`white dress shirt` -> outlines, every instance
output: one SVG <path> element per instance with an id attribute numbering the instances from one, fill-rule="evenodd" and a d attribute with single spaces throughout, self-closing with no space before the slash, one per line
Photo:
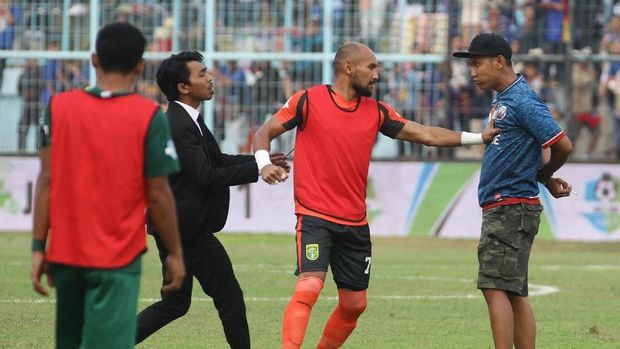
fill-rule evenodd
<path id="1" fill-rule="evenodd" d="M 181 106 L 185 109 L 192 119 L 202 136 L 202 131 L 198 123 L 197 119 L 200 113 L 198 110 L 184 103 L 175 100 L 174 102 L 178 103 Z"/>

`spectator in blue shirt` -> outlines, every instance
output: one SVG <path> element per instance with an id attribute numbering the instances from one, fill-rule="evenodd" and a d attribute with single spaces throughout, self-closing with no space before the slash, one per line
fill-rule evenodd
<path id="1" fill-rule="evenodd" d="M 497 91 L 489 115 L 501 132 L 485 149 L 478 191 L 479 203 L 483 210 L 482 230 L 478 251 L 479 266 L 477 287 L 481 289 L 487 304 L 495 348 L 535 348 L 536 323 L 528 298 L 528 263 L 533 241 L 538 229 L 542 207 L 538 198 L 539 190 L 538 182 L 542 183 L 555 198 L 566 197 L 571 194 L 571 186 L 561 178 L 551 177 L 563 165 L 572 151 L 572 144 L 553 118 L 548 108 L 529 86 L 522 76 L 515 73 L 512 66 L 512 51 L 507 41 L 499 35 L 483 33 L 473 39 L 467 51 L 453 53 L 457 58 L 469 58 L 471 77 L 480 89 Z M 541 167 L 542 148 L 550 148 L 550 158 Z"/>

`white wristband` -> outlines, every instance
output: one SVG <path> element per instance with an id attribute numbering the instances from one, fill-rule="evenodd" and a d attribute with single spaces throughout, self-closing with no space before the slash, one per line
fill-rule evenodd
<path id="1" fill-rule="evenodd" d="M 267 165 L 272 164 L 270 160 L 270 155 L 268 151 L 263 149 L 262 149 L 255 152 L 254 156 L 258 167 L 259 173 L 261 172 L 263 168 Z"/>
<path id="2" fill-rule="evenodd" d="M 464 132 L 465 131 L 461 132 L 461 144 L 463 145 L 478 144 L 482 144 L 484 143 L 483 138 L 481 133 L 476 133 Z"/>

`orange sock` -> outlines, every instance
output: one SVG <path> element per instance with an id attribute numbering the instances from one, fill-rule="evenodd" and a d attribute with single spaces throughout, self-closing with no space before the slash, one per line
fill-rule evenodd
<path id="1" fill-rule="evenodd" d="M 323 287 L 323 281 L 316 277 L 307 277 L 297 281 L 294 293 L 284 313 L 282 336 L 283 349 L 289 349 L 300 348 L 303 342 L 311 310 L 317 299 Z"/>
<path id="2" fill-rule="evenodd" d="M 356 326 L 357 319 L 362 314 L 366 307 L 367 302 L 366 297 L 366 290 L 357 291 L 338 289 L 339 298 L 339 302 L 336 308 L 333 312 L 328 320 L 324 329 L 323 334 L 316 349 L 324 349 L 339 348 L 345 342 Z"/>

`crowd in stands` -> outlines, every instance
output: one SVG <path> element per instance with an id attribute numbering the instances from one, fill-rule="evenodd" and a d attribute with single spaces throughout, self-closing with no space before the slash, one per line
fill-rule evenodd
<path id="1" fill-rule="evenodd" d="M 322 52 L 326 49 L 333 51 L 344 41 L 360 41 L 366 43 L 378 53 L 429 54 L 446 58 L 433 63 L 383 61 L 377 96 L 393 106 L 404 116 L 421 123 L 476 132 L 483 126 L 493 96 L 476 88 L 470 79 L 467 61 L 451 60 L 449 52 L 465 49 L 474 35 L 482 31 L 500 33 L 511 43 L 515 56 L 513 63 L 549 106 L 571 138 L 584 144 L 575 156 L 590 160 L 620 160 L 620 0 L 579 0 L 570 9 L 568 0 L 333 0 L 331 10 L 333 47 L 324 48 L 324 1 L 246 0 L 218 0 L 215 4 L 215 24 L 206 23 L 206 1 L 182 1 L 180 14 L 173 14 L 172 1 L 138 0 L 113 0 L 100 2 L 101 22 L 128 21 L 142 29 L 149 41 L 149 52 L 169 52 L 173 48 L 175 20 L 179 22 L 176 29 L 178 48 L 204 50 L 207 25 L 214 25 L 216 50 L 228 52 Z M 276 110 L 297 90 L 321 82 L 323 69 L 321 61 L 253 61 L 243 59 L 236 61 L 217 61 L 210 68 L 216 78 L 214 131 L 220 140 L 236 134 L 239 150 L 246 150 L 251 132 Z M 88 45 L 89 1 L 72 1 L 68 11 L 68 33 L 63 33 L 63 0 L 21 1 L 0 0 L 0 50 L 88 51 Z M 51 59 L 14 60 L 23 69 L 17 90 L 24 102 L 21 135 L 54 92 L 87 85 L 89 81 L 89 66 L 87 61 Z M 153 79 L 159 62 L 149 61 L 143 77 L 137 91 L 166 104 Z M 421 149 L 400 144 L 398 154 L 417 158 L 428 156 L 453 156 L 452 152 L 424 155 Z M 0 86 L 7 59 L 0 59 Z M 591 54 L 602 58 L 592 61 Z"/>

